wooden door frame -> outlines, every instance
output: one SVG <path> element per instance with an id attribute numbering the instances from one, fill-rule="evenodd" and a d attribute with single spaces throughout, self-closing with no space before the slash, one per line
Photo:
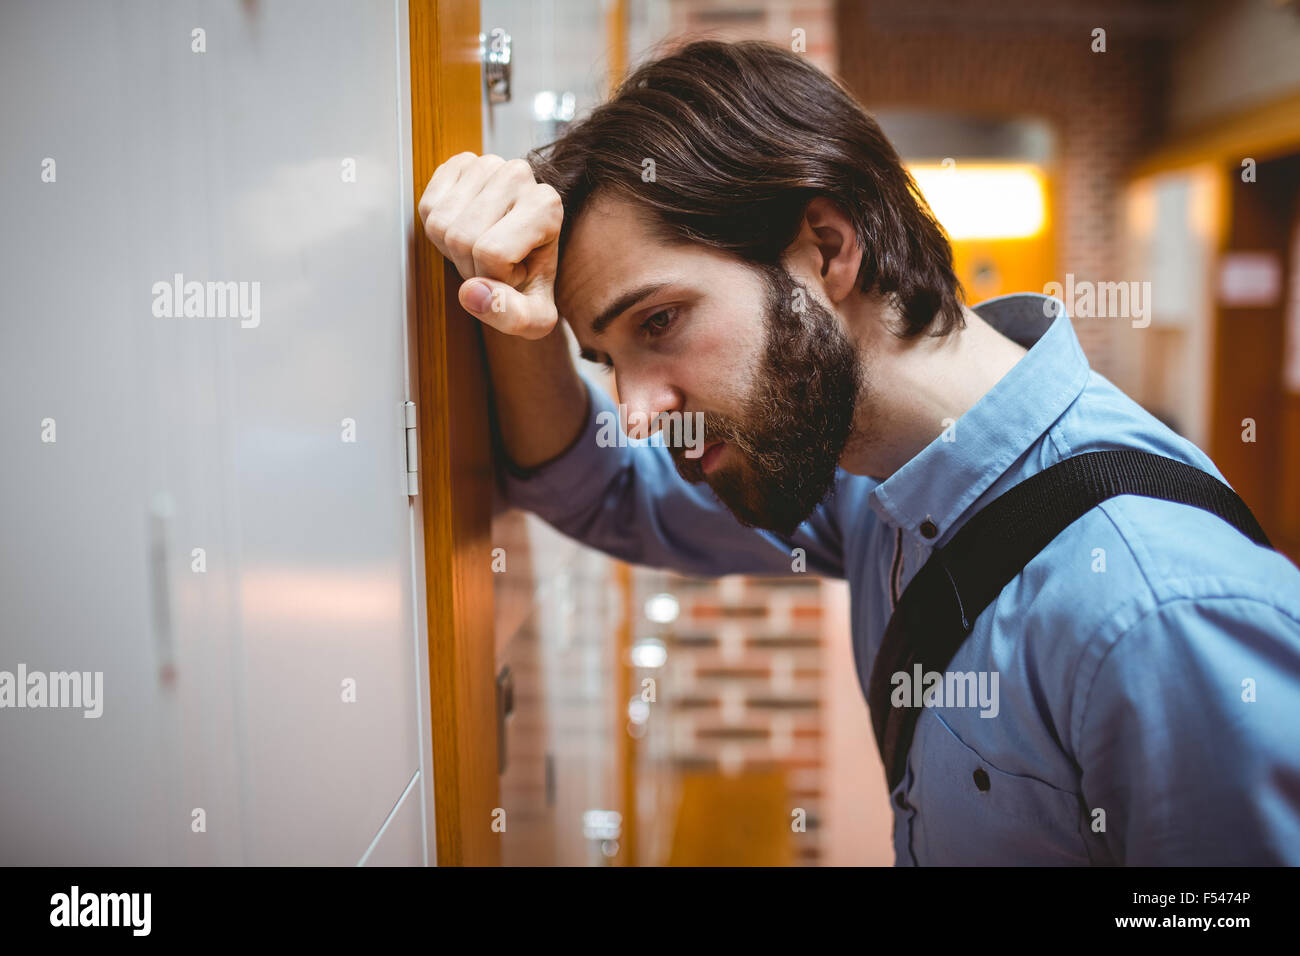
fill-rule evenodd
<path id="1" fill-rule="evenodd" d="M 419 418 L 419 497 L 423 526 L 435 828 L 438 865 L 500 865 L 499 834 L 493 829 L 494 811 L 499 807 L 493 631 L 493 585 L 490 565 L 493 468 L 489 414 L 489 386 L 478 321 L 460 308 L 457 296 L 460 276 L 425 237 L 415 212 L 412 285 L 416 316 L 416 399 Z M 413 209 L 437 166 L 460 151 L 482 152 L 482 75 L 479 54 L 479 8 L 476 0 L 408 0 Z"/>
<path id="2" fill-rule="evenodd" d="M 612 787 L 617 794 L 621 820 L 619 850 L 611 862 L 620 866 L 640 866 L 638 818 L 638 742 L 628 733 L 629 703 L 634 693 L 639 693 L 641 688 L 633 686 L 632 646 L 634 642 L 635 600 L 635 581 L 632 566 L 617 560 L 613 565 L 613 581 L 621 608 L 620 623 L 613 636 L 614 646 L 613 662 L 614 696 L 610 727 L 613 745 Z M 606 95 L 612 97 L 628 71 L 628 12 L 626 0 L 611 0 L 605 14 L 605 51 L 608 67 Z"/>

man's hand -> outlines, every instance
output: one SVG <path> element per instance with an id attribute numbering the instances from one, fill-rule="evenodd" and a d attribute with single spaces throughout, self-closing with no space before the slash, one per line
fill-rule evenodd
<path id="1" fill-rule="evenodd" d="M 417 206 L 426 235 L 439 251 L 454 264 L 463 279 L 458 298 L 464 308 L 495 329 L 527 339 L 541 339 L 554 329 L 559 316 L 553 299 L 563 207 L 558 192 L 550 185 L 536 182 L 527 161 L 463 152 L 448 159 L 436 169 Z"/>
<path id="2" fill-rule="evenodd" d="M 588 405 L 587 387 L 577 373 L 553 296 L 564 207 L 555 188 L 536 182 L 527 161 L 463 152 L 445 161 L 434 173 L 417 207 L 428 238 L 460 273 L 459 302 L 485 324 L 483 342 L 490 365 L 494 404 L 506 456 L 520 468 L 531 468 L 553 459 L 572 443 L 584 424 Z M 484 294 L 480 301 L 474 292 L 482 286 Z"/>

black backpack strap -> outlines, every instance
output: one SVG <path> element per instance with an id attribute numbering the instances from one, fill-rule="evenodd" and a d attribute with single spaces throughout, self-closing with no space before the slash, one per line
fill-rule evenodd
<path id="1" fill-rule="evenodd" d="M 1234 491 L 1209 473 L 1176 460 L 1134 449 L 1083 453 L 1063 460 L 1031 476 L 994 500 L 965 523 L 948 544 L 936 550 L 911 580 L 893 612 L 869 677 L 868 704 L 891 792 L 901 780 L 920 707 L 891 707 L 892 675 L 901 672 L 911 675 L 919 663 L 922 672 L 943 671 L 973 627 L 975 619 L 1044 547 L 1075 520 L 1105 500 L 1122 494 L 1140 495 L 1194 506 L 1218 515 L 1259 545 L 1272 547 L 1252 513 Z"/>

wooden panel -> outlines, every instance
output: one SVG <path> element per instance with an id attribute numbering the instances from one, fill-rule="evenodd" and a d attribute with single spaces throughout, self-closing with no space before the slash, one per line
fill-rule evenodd
<path id="1" fill-rule="evenodd" d="M 628 732 L 628 705 L 633 692 L 640 693 L 640 688 L 633 688 L 630 656 L 633 642 L 634 590 L 631 565 L 617 561 L 614 574 L 622 606 L 621 623 L 615 636 L 614 675 L 615 687 L 612 720 L 614 771 L 621 794 L 622 828 L 618 852 L 613 861 L 616 865 L 639 866 L 637 814 L 637 742 Z M 612 97 L 626 74 L 628 63 L 628 14 L 626 0 L 613 0 L 607 13 L 608 94 Z"/>
<path id="2" fill-rule="evenodd" d="M 784 770 L 767 771 L 734 776 L 694 773 L 684 775 L 676 824 L 668 866 L 789 866 L 793 864 L 790 814 Z"/>
<path id="3" fill-rule="evenodd" d="M 1300 442 L 1300 393 L 1286 392 L 1283 401 L 1282 421 L 1284 433 L 1287 437 L 1283 450 L 1278 482 L 1280 511 L 1276 518 L 1276 533 L 1271 532 L 1275 546 L 1284 551 L 1294 561 L 1300 564 L 1300 490 Z M 1300 280 L 1293 271 L 1291 278 L 1292 284 Z"/>
<path id="4" fill-rule="evenodd" d="M 439 865 L 496 865 L 500 859 L 498 836 L 492 829 L 492 812 L 498 805 L 496 714 L 492 632 L 493 594 L 490 565 L 490 536 L 492 473 L 487 380 L 478 321 L 460 309 L 456 295 L 461 278 L 426 239 L 417 215 L 414 232 L 414 287 L 417 305 L 418 404 L 420 417 L 420 493 L 424 530 L 437 849 Z M 478 58 L 479 6 L 469 0 L 410 0 L 410 66 L 414 190 L 416 202 L 438 165 L 460 151 L 481 152 L 481 66 Z"/>
<path id="5" fill-rule="evenodd" d="M 1238 168 L 1227 167 L 1229 210 L 1223 250 L 1273 250 L 1283 262 L 1283 292 L 1274 306 L 1258 308 L 1228 308 L 1216 305 L 1215 349 L 1213 359 L 1211 456 L 1272 538 L 1278 537 L 1282 497 L 1289 492 L 1278 482 L 1295 436 L 1287 431 L 1282 378 L 1285 291 L 1289 286 L 1287 255 L 1300 173 L 1300 157 L 1259 164 L 1257 182 L 1242 182 Z M 1256 430 L 1255 442 L 1242 441 L 1243 419 L 1254 419 Z M 1274 541 L 1280 549 L 1286 542 Z"/>

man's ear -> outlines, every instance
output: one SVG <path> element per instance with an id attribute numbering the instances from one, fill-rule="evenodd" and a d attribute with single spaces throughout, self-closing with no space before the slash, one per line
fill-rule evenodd
<path id="1" fill-rule="evenodd" d="M 827 295 L 832 303 L 838 303 L 856 289 L 862 257 L 862 251 L 853 223 L 845 211 L 831 199 L 819 196 L 807 203 L 798 235 L 785 254 L 792 264 L 820 276 Z"/>

